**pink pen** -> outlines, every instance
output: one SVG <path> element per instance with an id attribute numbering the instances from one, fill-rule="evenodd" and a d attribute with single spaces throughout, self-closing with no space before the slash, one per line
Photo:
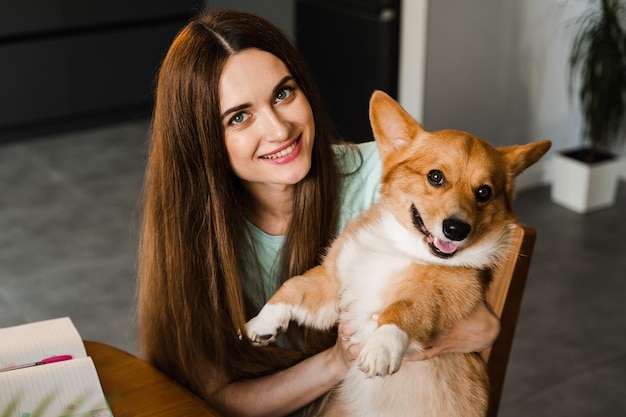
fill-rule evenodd
<path id="1" fill-rule="evenodd" d="M 27 364 L 12 366 L 6 368 L 0 369 L 0 372 L 2 372 L 30 367 L 47 364 L 64 361 L 73 359 L 71 355 L 59 355 L 40 360 L 40 361 Z"/>

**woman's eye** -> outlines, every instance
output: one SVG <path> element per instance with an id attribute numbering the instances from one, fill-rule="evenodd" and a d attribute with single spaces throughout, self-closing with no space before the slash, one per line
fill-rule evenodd
<path id="1" fill-rule="evenodd" d="M 275 103 L 281 102 L 289 97 L 290 97 L 294 90 L 292 87 L 283 87 L 282 89 L 278 91 L 275 97 Z"/>
<path id="2" fill-rule="evenodd" d="M 237 125 L 243 123 L 250 117 L 247 113 L 243 112 L 241 112 L 236 114 L 229 120 L 228 124 L 231 125 Z"/>
<path id="3" fill-rule="evenodd" d="M 439 170 L 431 170 L 428 174 L 427 178 L 430 184 L 436 187 L 440 187 L 444 185 L 445 183 L 445 177 L 443 173 Z"/>

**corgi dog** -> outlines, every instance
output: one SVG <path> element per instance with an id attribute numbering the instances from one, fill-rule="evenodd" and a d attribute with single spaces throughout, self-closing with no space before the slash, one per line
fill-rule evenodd
<path id="1" fill-rule="evenodd" d="M 329 248 L 322 264 L 285 282 L 256 316 L 246 324 L 246 335 L 255 344 L 264 345 L 270 342 L 293 321 L 318 329 L 331 329 L 340 321 L 352 321 L 357 330 L 350 338 L 363 348 L 321 414 L 328 416 L 483 417 L 487 412 L 488 382 L 485 365 L 477 354 L 443 354 L 426 361 L 402 361 L 405 355 L 421 350 L 436 330 L 452 327 L 460 320 L 472 314 L 484 300 L 489 281 L 489 274 L 508 253 L 511 225 L 517 220 L 512 208 L 515 177 L 538 160 L 550 149 L 551 142 L 547 141 L 497 148 L 470 134 L 454 130 L 428 132 L 395 101 L 382 91 L 375 91 L 370 100 L 370 121 L 382 162 L 380 199 L 364 213 L 350 222 Z"/>

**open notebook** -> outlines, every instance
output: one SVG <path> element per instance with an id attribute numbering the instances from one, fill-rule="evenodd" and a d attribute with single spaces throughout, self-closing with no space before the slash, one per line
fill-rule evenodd
<path id="1" fill-rule="evenodd" d="M 112 413 L 107 405 L 93 361 L 87 355 L 81 338 L 76 328 L 69 318 L 65 317 L 0 329 L 0 417 L 112 417 Z"/>

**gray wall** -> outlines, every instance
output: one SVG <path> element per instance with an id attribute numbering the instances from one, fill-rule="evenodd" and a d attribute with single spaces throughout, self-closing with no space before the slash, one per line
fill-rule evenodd
<path id="1" fill-rule="evenodd" d="M 582 142 L 581 119 L 577 98 L 569 94 L 568 85 L 569 69 L 567 64 L 570 47 L 581 15 L 591 2 L 560 0 L 475 0 L 468 2 L 453 0 L 431 0 L 429 6 L 425 86 L 424 123 L 430 129 L 453 127 L 470 131 L 494 143 L 502 145 L 548 139 L 553 141 L 553 151 L 576 146 Z M 613 149 L 617 152 L 624 154 L 624 149 Z"/>
<path id="2" fill-rule="evenodd" d="M 436 130 L 444 128 L 452 128 L 469 131 L 490 141 L 503 144 L 527 141 L 521 120 L 526 118 L 525 99 L 520 89 L 512 43 L 519 26 L 516 22 L 514 1 L 504 0 L 475 0 L 468 2 L 453 0 L 429 1 L 424 114 L 424 124 L 427 130 Z"/>

